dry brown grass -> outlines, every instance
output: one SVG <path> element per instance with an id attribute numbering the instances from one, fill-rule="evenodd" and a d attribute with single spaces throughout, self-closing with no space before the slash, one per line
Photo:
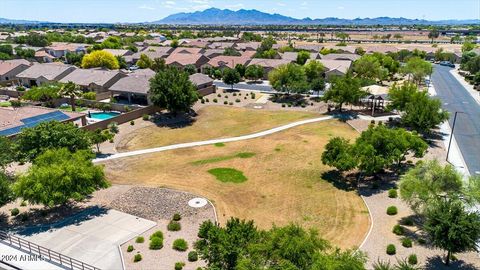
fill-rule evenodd
<path id="1" fill-rule="evenodd" d="M 181 128 L 160 127 L 154 124 L 136 130 L 131 132 L 121 139 L 117 146 L 117 151 L 127 151 L 161 146 L 178 143 L 190 142 L 218 138 L 244 135 L 264 130 L 292 122 L 310 118 L 319 117 L 319 113 L 305 112 L 277 111 L 257 110 L 250 109 L 218 106 L 217 106 L 207 106 L 197 111 L 198 115 L 195 122 L 192 125 Z"/>
<path id="2" fill-rule="evenodd" d="M 192 192 L 211 199 L 215 205 L 218 212 L 220 222 L 224 222 L 231 216 L 247 219 L 253 219 L 260 228 L 269 228 L 272 224 L 283 225 L 293 222 L 309 227 L 316 228 L 324 238 L 343 248 L 358 246 L 364 238 L 369 226 L 369 218 L 367 209 L 362 200 L 355 191 L 343 190 L 322 179 L 322 174 L 330 169 L 321 163 L 321 154 L 325 144 L 331 136 L 340 136 L 353 139 L 358 134 L 349 126 L 336 120 L 332 120 L 298 127 L 264 137 L 250 140 L 230 143 L 223 147 L 205 146 L 171 151 L 109 161 L 105 162 L 107 177 L 115 184 L 132 184 L 169 187 Z M 224 183 L 217 180 L 206 171 L 218 167 L 234 168 L 243 172 L 248 180 L 242 183 Z M 234 155 L 240 152 L 254 152 L 254 156 L 247 158 L 233 158 L 210 163 L 194 163 L 195 161 Z"/>

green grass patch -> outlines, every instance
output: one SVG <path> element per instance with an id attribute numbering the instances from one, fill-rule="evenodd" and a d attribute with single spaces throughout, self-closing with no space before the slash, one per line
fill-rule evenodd
<path id="1" fill-rule="evenodd" d="M 242 174 L 244 173 L 240 171 L 232 168 L 216 168 L 208 170 L 209 173 L 216 177 L 218 181 L 224 182 L 241 183 L 246 181 L 248 179 Z"/>
<path id="2" fill-rule="evenodd" d="M 2 101 L 4 102 L 0 102 L 0 107 L 10 107 L 11 105 L 12 104 L 8 101 Z"/>
<path id="3" fill-rule="evenodd" d="M 199 160 L 195 161 L 190 164 L 194 165 L 201 165 L 219 162 L 228 160 L 236 158 L 250 158 L 256 155 L 252 152 L 241 152 L 233 155 L 232 155 L 217 157 L 207 159 Z"/>
<path id="4" fill-rule="evenodd" d="M 223 147 L 226 145 L 223 143 L 215 143 L 214 146 L 219 147 Z"/>

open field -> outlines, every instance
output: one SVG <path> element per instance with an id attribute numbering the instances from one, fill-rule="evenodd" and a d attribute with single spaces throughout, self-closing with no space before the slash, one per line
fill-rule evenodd
<path id="1" fill-rule="evenodd" d="M 104 162 L 108 178 L 114 184 L 130 184 L 159 187 L 169 187 L 192 192 L 211 199 L 217 209 L 220 222 L 224 223 L 231 216 L 255 220 L 257 225 L 262 228 L 269 228 L 272 224 L 283 225 L 293 222 L 317 229 L 323 237 L 344 248 L 358 246 L 365 236 L 370 224 L 368 212 L 362 200 L 354 191 L 344 190 L 336 184 L 322 179 L 322 174 L 330 170 L 321 163 L 321 154 L 325 144 L 332 135 L 353 138 L 358 135 L 350 126 L 335 120 L 297 127 L 261 138 L 229 143 L 222 147 L 212 145 L 171 151 L 108 161 Z M 231 168 L 242 172 L 247 180 L 243 182 L 223 182 L 218 180 L 208 171 L 216 168 Z M 228 132 L 247 132 L 252 129 L 245 127 L 236 129 L 231 127 Z M 256 112 L 259 118 L 269 119 L 264 112 Z M 285 120 L 286 116 L 276 119 L 278 124 L 279 119 Z M 252 119 L 259 119 L 252 114 Z M 217 113 L 224 118 L 221 112 Z"/>
<path id="2" fill-rule="evenodd" d="M 320 116 L 318 113 L 306 112 L 273 111 L 257 110 L 219 106 L 208 106 L 197 110 L 198 115 L 193 123 L 185 127 L 179 128 L 158 125 L 150 123 L 145 127 L 139 128 L 132 131 L 122 137 L 117 145 L 117 151 L 127 151 L 162 146 L 171 144 L 204 140 L 218 138 L 244 135 L 264 130 L 292 122 Z"/>

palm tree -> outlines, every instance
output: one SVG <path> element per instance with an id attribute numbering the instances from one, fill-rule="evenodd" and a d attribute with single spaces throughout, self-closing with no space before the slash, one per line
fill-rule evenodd
<path id="1" fill-rule="evenodd" d="M 75 98 L 80 96 L 82 93 L 82 92 L 78 86 L 74 82 L 70 81 L 68 81 L 68 82 L 62 85 L 60 91 L 61 96 L 68 97 L 70 98 L 70 104 L 72 108 L 72 112 L 76 110 Z"/>

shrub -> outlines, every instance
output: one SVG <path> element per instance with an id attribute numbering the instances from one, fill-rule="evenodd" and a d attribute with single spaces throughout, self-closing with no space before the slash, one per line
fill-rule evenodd
<path id="1" fill-rule="evenodd" d="M 157 237 L 152 237 L 150 241 L 149 248 L 149 249 L 153 250 L 157 250 L 162 248 L 163 246 L 163 238 Z"/>
<path id="2" fill-rule="evenodd" d="M 256 94 L 255 93 L 251 93 L 251 99 L 255 99 Z"/>
<path id="3" fill-rule="evenodd" d="M 230 102 L 229 105 L 233 105 L 233 102 Z"/>
<path id="4" fill-rule="evenodd" d="M 86 92 L 82 94 L 82 98 L 84 99 L 91 100 L 96 100 L 96 92 Z"/>
<path id="5" fill-rule="evenodd" d="M 135 242 L 138 243 L 144 243 L 144 237 L 142 236 L 138 236 L 140 237 L 137 237 Z"/>
<path id="6" fill-rule="evenodd" d="M 179 213 L 175 213 L 173 216 L 172 220 L 176 221 L 180 221 L 181 219 L 181 215 Z"/>
<path id="7" fill-rule="evenodd" d="M 20 107 L 22 106 L 22 102 L 19 100 L 10 100 L 10 103 L 12 107 Z"/>
<path id="8" fill-rule="evenodd" d="M 408 263 L 412 265 L 414 265 L 418 263 L 418 260 L 416 254 L 412 254 L 408 256 Z"/>
<path id="9" fill-rule="evenodd" d="M 228 95 L 223 96 L 228 99 Z"/>
<path id="10" fill-rule="evenodd" d="M 213 100 L 214 103 L 217 103 L 218 101 L 215 97 Z"/>
<path id="11" fill-rule="evenodd" d="M 286 107 L 286 105 L 284 104 L 280 105 L 283 107 Z"/>
<path id="12" fill-rule="evenodd" d="M 207 102 L 209 102 L 209 99 L 207 98 L 204 100 Z"/>
<path id="13" fill-rule="evenodd" d="M 167 228 L 170 231 L 180 231 L 181 229 L 181 224 L 177 221 L 176 221 L 173 220 L 168 223 Z"/>
<path id="14" fill-rule="evenodd" d="M 393 228 L 392 232 L 397 235 L 403 235 L 404 233 L 404 229 L 403 227 L 399 225 L 395 225 Z"/>
<path id="15" fill-rule="evenodd" d="M 235 93 L 233 93 L 233 96 L 237 96 L 237 94 Z"/>
<path id="16" fill-rule="evenodd" d="M 24 207 L 27 206 L 27 202 L 23 200 L 20 205 L 20 206 Z"/>
<path id="17" fill-rule="evenodd" d="M 221 94 L 217 94 L 217 97 L 221 97 Z"/>
<path id="18" fill-rule="evenodd" d="M 150 118 L 151 117 L 147 114 L 143 114 L 142 118 L 144 121 L 148 121 Z"/>
<path id="19" fill-rule="evenodd" d="M 391 244 L 389 244 L 386 249 L 386 253 L 389 255 L 395 255 L 396 253 L 396 249 L 395 245 Z"/>
<path id="20" fill-rule="evenodd" d="M 133 119 L 131 122 L 130 120 L 130 125 L 133 125 L 131 126 L 135 125 L 135 123 Z"/>
<path id="21" fill-rule="evenodd" d="M 388 197 L 391 198 L 397 198 L 398 194 L 397 195 L 397 190 L 395 189 L 389 189 L 388 193 Z"/>
<path id="22" fill-rule="evenodd" d="M 403 225 L 409 226 L 413 226 L 414 224 L 414 222 L 412 218 L 406 218 L 402 221 Z"/>
<path id="23" fill-rule="evenodd" d="M 127 252 L 132 252 L 134 249 L 135 248 L 131 245 L 130 244 L 127 248 Z"/>
<path id="24" fill-rule="evenodd" d="M 126 105 L 123 107 L 125 112 L 130 112 L 132 109 L 128 106 Z"/>
<path id="25" fill-rule="evenodd" d="M 419 244 L 424 245 L 426 244 L 426 240 L 423 238 L 419 238 L 418 241 Z"/>
<path id="26" fill-rule="evenodd" d="M 182 270 L 185 265 L 185 263 L 183 262 L 176 262 L 175 265 L 174 269 L 177 270 Z"/>
<path id="27" fill-rule="evenodd" d="M 134 262 L 138 262 L 142 260 L 142 258 L 141 254 L 135 254 L 133 261 Z"/>
<path id="28" fill-rule="evenodd" d="M 228 101 L 224 101 L 224 105 L 227 105 L 228 103 Z"/>
<path id="29" fill-rule="evenodd" d="M 408 238 L 404 238 L 403 240 L 402 238 L 402 246 L 407 248 L 411 248 L 412 246 L 412 240 Z"/>
<path id="30" fill-rule="evenodd" d="M 17 216 L 20 212 L 18 208 L 14 208 L 12 209 L 11 210 L 11 215 L 13 216 Z"/>
<path id="31" fill-rule="evenodd" d="M 236 99 L 235 102 L 239 103 L 240 101 L 240 99 Z"/>
<path id="32" fill-rule="evenodd" d="M 202 99 L 201 102 L 203 104 L 205 104 L 205 100 Z"/>
<path id="33" fill-rule="evenodd" d="M 16 90 L 22 92 L 26 90 L 25 87 L 21 86 L 17 86 L 16 89 Z"/>
<path id="34" fill-rule="evenodd" d="M 28 214 L 26 213 L 22 213 L 21 215 L 20 213 L 20 217 L 19 215 L 21 221 L 24 222 L 28 220 L 29 218 Z"/>
<path id="35" fill-rule="evenodd" d="M 164 238 L 163 233 L 162 231 L 157 231 L 155 232 L 151 235 L 149 239 L 151 240 L 152 238 L 157 237 L 162 239 Z"/>
<path id="36" fill-rule="evenodd" d="M 387 214 L 390 215 L 395 215 L 399 212 L 398 211 L 396 206 L 389 206 L 387 209 Z"/>
<path id="37" fill-rule="evenodd" d="M 188 261 L 193 262 L 198 260 L 198 253 L 195 251 L 190 251 L 188 254 Z"/>
<path id="38" fill-rule="evenodd" d="M 172 247 L 174 250 L 181 251 L 186 251 L 188 248 L 188 243 L 183 239 L 176 239 L 173 243 Z"/>

